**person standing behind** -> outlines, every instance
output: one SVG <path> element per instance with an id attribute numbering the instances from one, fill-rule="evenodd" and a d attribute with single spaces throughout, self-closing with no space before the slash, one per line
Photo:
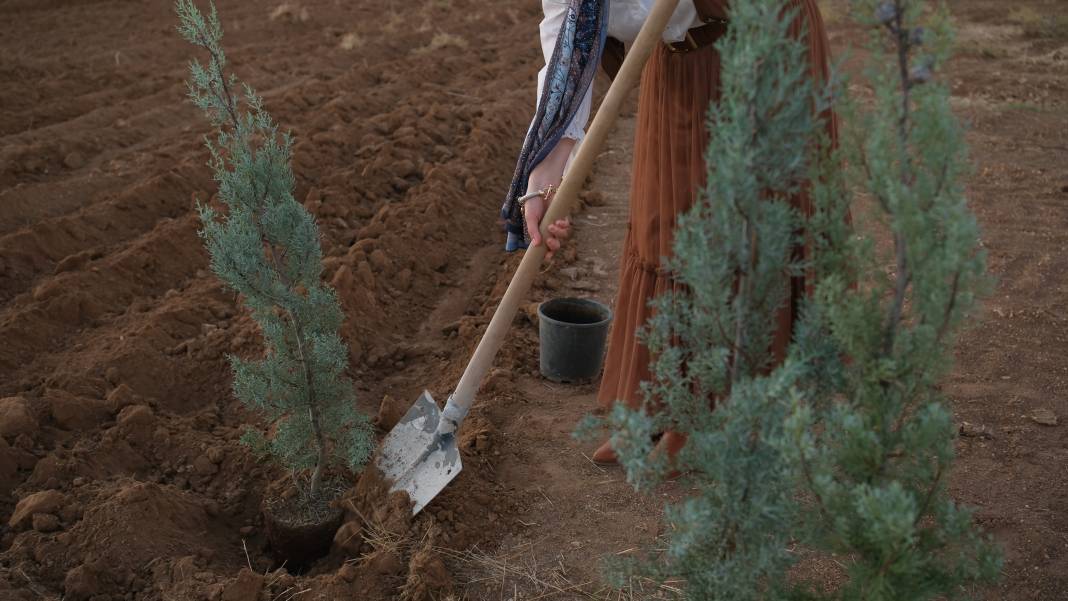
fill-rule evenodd
<path id="1" fill-rule="evenodd" d="M 729 27 L 729 0 L 681 0 L 660 43 L 642 72 L 631 177 L 629 225 L 621 253 L 620 281 L 615 302 L 615 314 L 598 395 L 598 406 L 607 409 L 618 400 L 635 409 L 643 404 L 640 382 L 651 379 L 649 352 L 638 336 L 651 314 L 650 301 L 675 287 L 660 261 L 670 255 L 676 218 L 692 206 L 706 179 L 705 151 L 711 134 L 705 123 L 709 105 L 720 98 L 720 62 L 715 43 Z M 582 61 L 596 55 L 588 50 L 595 43 L 607 70 L 619 64 L 621 46 L 632 42 L 646 13 L 644 0 L 610 0 L 610 8 L 579 0 L 542 0 L 544 16 L 540 29 L 546 64 L 538 76 L 539 108 L 527 137 L 515 180 L 501 213 L 510 224 L 508 250 L 545 243 L 550 257 L 570 234 L 570 223 L 564 219 L 548 225 L 549 238 L 542 240 L 537 227 L 581 139 L 589 116 L 592 93 L 588 65 Z M 794 16 L 790 33 L 806 39 L 812 77 L 819 83 L 829 78 L 829 42 L 816 0 L 784 0 L 784 9 Z M 772 351 L 779 360 L 784 357 L 804 287 L 803 276 L 792 278 L 790 302 L 781 308 Z M 535 158 L 527 150 L 532 140 L 545 131 L 545 113 L 554 109 L 557 129 Z M 661 436 L 656 450 L 673 455 L 685 444 L 684 436 L 668 430 Z M 616 454 L 606 440 L 591 456 L 597 463 L 617 463 Z M 811 213 L 811 200 L 802 192 L 791 201 L 803 214 Z M 829 112 L 823 115 L 831 142 L 837 137 L 835 116 Z M 608 8 L 608 24 L 597 20 L 596 11 Z M 590 32 L 600 26 L 600 39 Z M 561 57 L 572 60 L 561 68 Z M 576 91 L 586 90 L 578 102 Z"/>

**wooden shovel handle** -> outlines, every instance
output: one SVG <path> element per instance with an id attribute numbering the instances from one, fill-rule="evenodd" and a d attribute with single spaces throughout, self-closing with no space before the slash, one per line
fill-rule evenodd
<path id="1" fill-rule="evenodd" d="M 592 169 L 593 161 L 600 152 L 630 90 L 638 84 L 642 70 L 656 44 L 661 43 L 661 37 L 679 0 L 657 0 L 611 85 L 556 193 L 540 225 L 543 240 L 548 236 L 547 225 L 570 215 L 577 202 L 579 192 Z M 522 301 L 526 297 L 547 251 L 544 243 L 527 249 L 483 336 L 476 349 L 449 402 L 465 413 L 470 407 L 483 378 L 489 370 Z"/>

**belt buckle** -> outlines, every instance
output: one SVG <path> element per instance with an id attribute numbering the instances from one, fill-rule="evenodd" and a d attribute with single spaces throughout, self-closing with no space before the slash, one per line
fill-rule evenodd
<path id="1" fill-rule="evenodd" d="M 699 48 L 698 44 L 692 34 L 692 30 L 687 30 L 684 40 L 688 45 L 690 50 L 696 50 Z"/>
<path id="2" fill-rule="evenodd" d="M 696 40 L 692 35 L 691 30 L 687 30 L 684 39 L 678 42 L 666 43 L 668 50 L 673 53 L 686 53 L 693 50 L 697 50 L 699 46 Z"/>

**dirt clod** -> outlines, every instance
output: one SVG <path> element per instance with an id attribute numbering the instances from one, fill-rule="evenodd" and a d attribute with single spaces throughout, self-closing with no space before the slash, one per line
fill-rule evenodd
<path id="1" fill-rule="evenodd" d="M 108 417 L 109 412 L 103 402 L 75 396 L 61 391 L 54 391 L 48 398 L 51 408 L 52 417 L 58 426 L 66 430 L 81 431 L 90 430 L 104 422 Z"/>
<path id="2" fill-rule="evenodd" d="M 13 439 L 23 434 L 32 435 L 38 427 L 37 421 L 33 415 L 28 401 L 21 397 L 9 397 L 0 400 L 0 435 L 9 439 Z"/>
<path id="3" fill-rule="evenodd" d="M 353 519 L 342 524 L 335 534 L 333 541 L 333 548 L 336 553 L 340 553 L 347 557 L 358 557 L 363 545 L 363 538 L 361 537 L 362 529 L 359 523 Z"/>
<path id="4" fill-rule="evenodd" d="M 13 529 L 18 530 L 30 526 L 33 514 L 46 514 L 55 513 L 67 503 L 67 496 L 57 490 L 44 490 L 29 495 L 20 500 L 7 524 Z"/>
<path id="5" fill-rule="evenodd" d="M 1057 426 L 1059 422 L 1058 416 L 1052 411 L 1048 409 L 1041 408 L 1033 411 L 1030 418 L 1036 423 L 1045 426 Z"/>
<path id="6" fill-rule="evenodd" d="M 65 598 L 74 601 L 87 601 L 99 592 L 101 588 L 101 583 L 97 574 L 88 565 L 80 565 L 67 572 L 63 586 L 65 594 Z"/>
<path id="7" fill-rule="evenodd" d="M 359 277 L 360 282 L 365 286 L 371 289 L 375 288 L 375 276 L 370 264 L 366 261 L 362 261 L 357 264 L 356 273 Z"/>
<path id="8" fill-rule="evenodd" d="M 128 406 L 140 403 L 141 400 L 131 387 L 125 383 L 120 383 L 107 397 L 107 401 L 112 411 L 117 412 Z"/>
<path id="9" fill-rule="evenodd" d="M 117 424 L 124 427 L 131 428 L 147 428 L 154 422 L 154 414 L 150 407 L 146 405 L 130 405 L 122 409 L 119 413 L 117 419 Z"/>
<path id="10" fill-rule="evenodd" d="M 366 564 L 374 573 L 384 576 L 390 576 L 400 574 L 406 567 L 398 553 L 390 549 L 381 549 L 365 557 Z"/>
<path id="11" fill-rule="evenodd" d="M 217 465 L 223 462 L 225 458 L 225 451 L 220 447 L 211 447 L 205 451 L 205 455 L 208 459 L 208 460 Z"/>
<path id="12" fill-rule="evenodd" d="M 19 466 L 19 451 L 11 447 L 4 438 L 0 437 L 0 494 L 7 495 L 18 484 L 17 477 Z"/>
<path id="13" fill-rule="evenodd" d="M 968 422 L 962 422 L 959 427 L 958 432 L 960 436 L 965 437 L 989 439 L 994 438 L 985 425 Z"/>
<path id="14" fill-rule="evenodd" d="M 392 266 L 392 262 L 382 249 L 375 249 L 370 256 L 370 262 L 375 271 L 387 276 L 390 274 Z"/>
<path id="15" fill-rule="evenodd" d="M 392 535 L 402 535 L 408 533 L 412 526 L 411 501 L 404 491 L 389 492 L 390 484 L 376 467 L 368 465 L 362 472 L 352 495 L 343 501 L 342 505 L 349 513 L 350 520 L 370 520 L 375 526 Z"/>
<path id="16" fill-rule="evenodd" d="M 68 256 L 59 262 L 56 266 L 53 272 L 54 275 L 67 272 L 76 271 L 84 268 L 89 262 L 92 256 L 90 252 L 86 251 Z"/>
<path id="17" fill-rule="evenodd" d="M 218 471 L 218 466 L 205 454 L 199 456 L 194 460 L 193 465 L 194 472 L 202 476 L 210 476 Z"/>
<path id="18" fill-rule="evenodd" d="M 375 420 L 375 424 L 380 428 L 387 431 L 392 430 L 405 414 L 410 406 L 410 402 L 407 403 L 388 394 L 385 394 L 382 399 Z"/>
<path id="19" fill-rule="evenodd" d="M 255 573 L 247 568 L 243 568 L 239 573 L 236 579 L 228 585 L 222 592 L 221 601 L 257 601 L 264 586 L 264 577 L 260 574 Z"/>
<path id="20" fill-rule="evenodd" d="M 403 587 L 403 597 L 412 601 L 420 601 L 444 598 L 450 593 L 453 584 L 452 579 L 440 555 L 427 546 L 416 552 L 411 559 L 409 575 Z"/>
<path id="21" fill-rule="evenodd" d="M 338 576 L 347 582 L 352 582 L 358 577 L 358 569 L 351 563 L 346 562 L 338 571 Z"/>
<path id="22" fill-rule="evenodd" d="M 78 152 L 72 152 L 64 157 L 63 164 L 70 169 L 78 169 L 85 165 L 85 158 Z"/>
<path id="23" fill-rule="evenodd" d="M 32 527 L 36 532 L 46 533 L 53 532 L 59 529 L 60 525 L 60 521 L 58 517 L 52 514 L 42 513 L 34 513 L 32 519 Z"/>

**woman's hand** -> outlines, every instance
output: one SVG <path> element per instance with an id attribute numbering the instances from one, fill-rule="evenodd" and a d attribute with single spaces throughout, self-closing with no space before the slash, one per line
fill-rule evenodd
<path id="1" fill-rule="evenodd" d="M 531 246 L 535 247 L 543 243 L 539 227 L 540 222 L 547 208 L 543 197 L 539 196 L 527 200 L 524 206 L 524 215 L 531 240 Z M 547 228 L 548 236 L 545 240 L 547 250 L 545 258 L 550 260 L 554 254 L 562 246 L 562 241 L 568 238 L 570 234 L 570 224 L 568 219 L 561 219 L 549 224 Z"/>
<path id="2" fill-rule="evenodd" d="M 528 179 L 527 192 L 558 188 L 567 162 L 575 143 L 573 139 L 563 138 L 546 158 L 533 169 Z M 524 216 L 533 247 L 543 243 L 539 225 L 552 199 L 552 194 L 547 198 L 537 196 L 526 201 L 524 205 Z M 544 242 L 547 248 L 546 259 L 551 259 L 554 253 L 561 247 L 562 242 L 570 236 L 570 221 L 565 218 L 548 225 L 548 235 Z"/>

